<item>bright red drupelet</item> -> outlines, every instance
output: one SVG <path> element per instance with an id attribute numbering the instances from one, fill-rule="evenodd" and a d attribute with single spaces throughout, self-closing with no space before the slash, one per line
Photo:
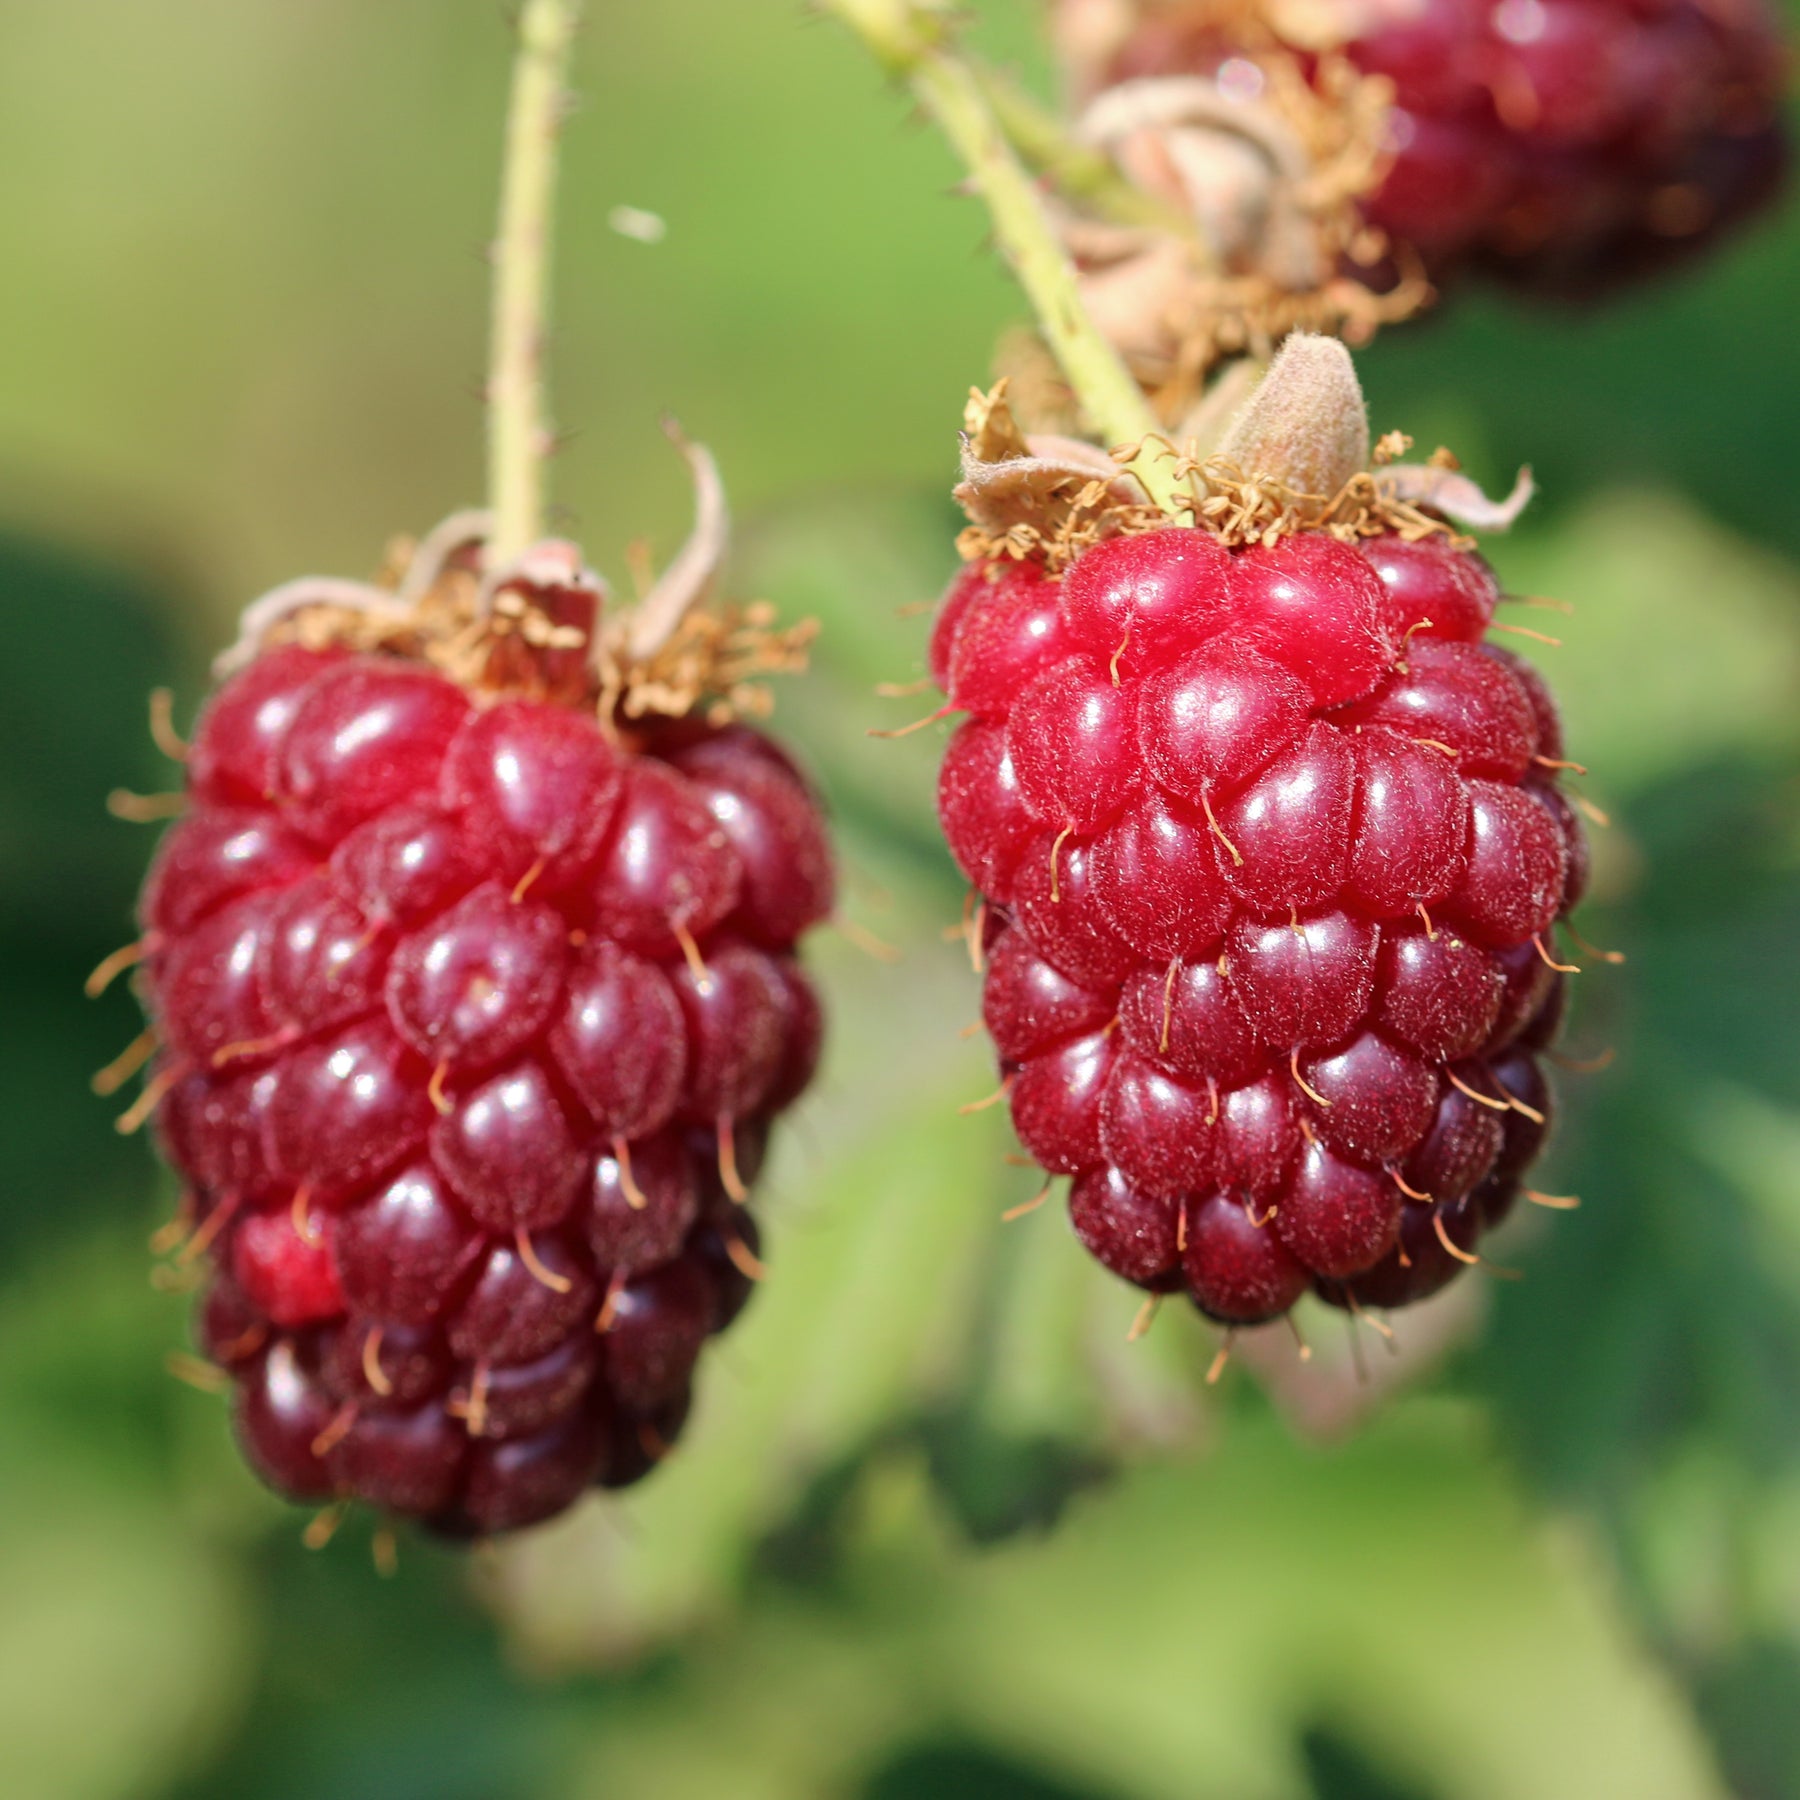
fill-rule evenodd
<path id="1" fill-rule="evenodd" d="M 1435 279 L 1471 262 L 1511 282 L 1576 293 L 1610 286 L 1689 253 L 1768 200 L 1787 160 L 1780 115 L 1788 65 L 1776 18 L 1759 0 L 1422 0 L 1418 6 L 1369 10 L 1362 33 L 1344 47 L 1353 62 L 1395 84 L 1387 131 L 1391 165 L 1363 207 L 1370 220 L 1419 255 Z M 1221 9 L 1206 0 L 1143 7 L 1144 20 L 1117 55 L 1109 78 L 1193 73 L 1219 61 Z"/>
<path id="2" fill-rule="evenodd" d="M 1471 1260 L 1483 1229 L 1504 1215 L 1547 1130 L 1551 1100 L 1536 1058 L 1552 1038 L 1563 998 L 1548 934 L 1580 894 L 1581 830 L 1556 785 L 1562 744 L 1547 689 L 1512 656 L 1483 642 L 1499 594 L 1485 563 L 1440 537 L 1377 536 L 1353 547 L 1318 533 L 1230 552 L 1201 530 L 1173 526 L 1089 548 L 1057 582 L 1015 567 L 965 571 L 953 586 L 932 651 L 952 704 L 977 713 L 952 735 L 940 775 L 939 814 L 952 852 L 991 912 L 983 1007 L 1022 1143 L 1048 1172 L 1071 1175 L 1070 1213 L 1079 1238 L 1105 1266 L 1154 1293 L 1184 1288 L 1209 1317 L 1239 1325 L 1279 1316 L 1310 1287 L 1335 1303 L 1392 1306 L 1432 1293 Z M 983 623 L 999 610 L 1036 620 L 1027 643 Z M 1005 678 L 980 663 L 1001 642 Z"/>
<path id="3" fill-rule="evenodd" d="M 627 746 L 609 742 L 589 713 L 543 701 L 476 698 L 436 671 L 391 657 L 269 649 L 212 699 L 188 757 L 189 814 L 166 836 L 144 890 L 145 997 L 160 1034 L 161 1142 L 187 1185 L 191 1254 L 209 1248 L 216 1269 L 197 1322 L 202 1349 L 234 1378 L 238 1439 L 258 1475 L 294 1499 L 354 1498 L 454 1535 L 496 1534 L 549 1517 L 591 1485 L 621 1486 L 647 1473 L 681 1428 L 695 1358 L 742 1304 L 755 1263 L 756 1231 L 742 1204 L 772 1118 L 799 1097 L 817 1062 L 821 1014 L 794 947 L 832 908 L 832 861 L 817 801 L 781 751 L 744 727 L 650 726 Z"/>

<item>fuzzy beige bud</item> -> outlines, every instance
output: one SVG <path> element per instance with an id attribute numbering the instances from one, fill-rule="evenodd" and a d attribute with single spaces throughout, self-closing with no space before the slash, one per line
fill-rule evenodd
<path id="1" fill-rule="evenodd" d="M 1364 397 L 1349 353 L 1338 339 L 1298 332 L 1285 340 L 1265 375 L 1232 422 L 1218 447 L 1218 455 L 1253 479 L 1278 482 L 1298 493 L 1332 496 L 1369 463 L 1370 441 Z"/>

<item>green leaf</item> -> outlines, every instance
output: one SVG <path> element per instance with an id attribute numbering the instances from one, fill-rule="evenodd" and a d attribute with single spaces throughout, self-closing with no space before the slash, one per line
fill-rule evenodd
<path id="1" fill-rule="evenodd" d="M 1716 1800 L 1724 1794 L 1690 1712 L 1620 1626 L 1603 1562 L 1577 1528 L 1532 1517 L 1489 1449 L 1470 1408 L 1417 1399 L 1396 1409 L 1358 1442 L 1329 1451 L 1299 1446 L 1271 1419 L 1234 1424 L 1206 1459 L 1148 1465 L 1076 1503 L 1059 1532 L 973 1553 L 945 1537 L 921 1472 L 898 1462 L 873 1468 L 847 1581 L 825 1598 L 777 1590 L 719 1628 L 602 1729 L 552 1792 L 583 1800 L 681 1800 L 711 1792 L 816 1800 L 849 1792 L 912 1745 L 956 1740 L 1117 1800 L 1306 1800 L 1312 1791 L 1301 1743 L 1321 1731 L 1406 1787 L 1451 1800 L 1541 1800 L 1544 1795 L 1630 1794 L 1633 1800 Z"/>
<path id="2" fill-rule="evenodd" d="M 1374 1759 L 1449 1800 L 1535 1800 L 1549 1792 L 1695 1800 L 1720 1791 L 1706 1752 L 1663 1678 L 1621 1638 L 1600 1566 L 1575 1532 L 1532 1520 L 1485 1449 L 1476 1417 L 1439 1401 L 1402 1405 L 1353 1444 L 1327 1453 L 1295 1446 L 1273 1422 L 1236 1426 L 1204 1464 L 1142 1469 L 1111 1494 L 1079 1503 L 1057 1538 L 1009 1546 L 967 1573 L 946 1616 L 936 1620 L 945 1692 L 962 1720 L 995 1741 L 1133 1795 L 1243 1799 L 1305 1794 L 1294 1743 L 1302 1727 L 1324 1721 Z"/>

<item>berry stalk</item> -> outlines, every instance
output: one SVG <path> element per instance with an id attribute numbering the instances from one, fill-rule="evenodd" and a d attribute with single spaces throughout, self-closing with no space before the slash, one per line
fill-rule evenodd
<path id="1" fill-rule="evenodd" d="M 1099 215 L 1117 224 L 1151 227 L 1188 239 L 1209 263 L 1215 260 L 1197 232 L 1193 219 L 1125 179 L 1107 156 L 1076 139 L 1062 120 L 1006 74 L 970 60 L 970 67 L 1003 131 L 1019 155 L 1058 192 L 1091 207 Z"/>
<path id="2" fill-rule="evenodd" d="M 489 382 L 488 484 L 494 522 L 488 544 L 489 568 L 503 567 L 542 535 L 544 462 L 551 440 L 545 398 L 545 365 L 554 191 L 565 73 L 580 11 L 580 0 L 528 0 L 521 13 L 506 132 L 500 214 L 496 244 Z"/>
<path id="3" fill-rule="evenodd" d="M 1150 440 L 1157 430 L 1155 417 L 1121 358 L 1094 323 L 1080 295 L 1075 273 L 1039 194 L 1000 123 L 979 78 L 955 52 L 947 20 L 916 0 L 824 0 L 825 8 L 852 27 L 889 71 L 904 78 L 964 162 L 991 215 L 995 239 L 1024 289 L 1045 336 L 1078 401 L 1099 433 L 1112 442 L 1141 445 L 1129 468 L 1156 503 L 1169 508 L 1180 486 L 1170 462 Z"/>

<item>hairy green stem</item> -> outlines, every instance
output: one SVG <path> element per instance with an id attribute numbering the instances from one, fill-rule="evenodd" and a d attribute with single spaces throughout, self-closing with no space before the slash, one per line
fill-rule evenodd
<path id="1" fill-rule="evenodd" d="M 486 555 L 490 570 L 505 565 L 542 536 L 544 514 L 544 462 L 553 441 L 545 401 L 545 354 L 549 312 L 550 256 L 558 140 L 565 97 L 564 81 L 581 0 L 526 0 L 520 18 L 507 121 L 499 225 L 495 248 L 489 379 L 488 482 L 493 524 Z"/>
<path id="2" fill-rule="evenodd" d="M 969 64 L 990 106 L 1012 145 L 1031 167 L 1041 172 L 1056 189 L 1085 203 L 1097 214 L 1116 224 L 1143 227 L 1190 239 L 1201 250 L 1193 219 L 1127 181 L 1107 156 L 1074 139 L 1054 112 L 1003 73 L 971 58 Z"/>
<path id="3" fill-rule="evenodd" d="M 1130 467 L 1155 502 L 1169 507 L 1178 486 L 1162 444 L 1147 442 L 1158 431 L 1155 416 L 1125 364 L 1088 315 L 1073 268 L 1037 190 L 995 114 L 981 82 L 955 51 L 946 15 L 921 0 L 821 0 L 825 9 L 851 26 L 892 73 L 905 79 L 961 158 L 990 213 L 995 239 L 1024 289 L 1043 332 L 1079 404 L 1095 429 L 1111 443 L 1143 445 Z"/>

